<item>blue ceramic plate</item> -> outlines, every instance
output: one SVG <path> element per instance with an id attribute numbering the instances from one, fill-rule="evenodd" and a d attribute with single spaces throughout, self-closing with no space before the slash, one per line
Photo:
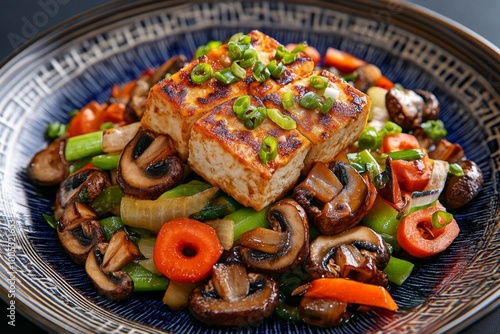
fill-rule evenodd
<path id="1" fill-rule="evenodd" d="M 448 139 L 463 146 L 468 157 L 478 163 L 485 175 L 484 191 L 468 206 L 454 214 L 461 228 L 460 235 L 447 251 L 432 259 L 419 262 L 411 278 L 402 287 L 391 290 L 401 310 L 396 313 L 375 311 L 359 315 L 344 327 L 321 329 L 270 318 L 252 331 L 257 333 L 296 332 L 335 333 L 456 331 L 498 305 L 500 293 L 499 169 L 500 164 L 500 66 L 498 50 L 453 24 L 406 4 L 365 1 L 290 1 L 286 2 L 246 1 L 139 2 L 132 1 L 102 8 L 61 26 L 25 49 L 1 68 L 0 101 L 0 278 L 5 300 L 15 300 L 17 307 L 42 324 L 56 331 L 79 332 L 115 332 L 230 333 L 238 330 L 209 329 L 193 319 L 187 312 L 172 313 L 161 303 L 162 293 L 139 293 L 126 302 L 113 302 L 97 295 L 83 268 L 71 262 L 56 240 L 54 232 L 41 218 L 41 214 L 50 212 L 51 199 L 27 183 L 24 171 L 33 154 L 44 147 L 44 130 L 49 121 L 68 121 L 68 112 L 93 100 L 105 101 L 114 83 L 123 83 L 176 54 L 192 55 L 195 48 L 209 40 L 222 40 L 237 32 L 259 29 L 283 43 L 307 41 L 322 53 L 330 46 L 342 49 L 379 66 L 388 77 L 408 88 L 423 88 L 435 93 L 442 105 L 442 117 L 449 131 Z"/>

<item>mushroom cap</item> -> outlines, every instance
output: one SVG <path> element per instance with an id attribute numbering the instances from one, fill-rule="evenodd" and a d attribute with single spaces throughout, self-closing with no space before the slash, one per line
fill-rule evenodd
<path id="1" fill-rule="evenodd" d="M 347 303 L 329 299 L 312 298 L 308 297 L 302 297 L 298 309 L 299 314 L 301 319 L 305 322 L 312 325 L 322 327 L 338 326 L 339 325 L 344 324 L 353 316 L 353 312 L 349 311 Z"/>
<path id="2" fill-rule="evenodd" d="M 209 325 L 232 326 L 236 326 L 243 327 L 258 323 L 273 313 L 278 303 L 279 298 L 278 285 L 274 280 L 262 274 L 248 273 L 241 264 L 233 263 L 228 264 L 219 264 L 213 267 L 214 274 L 208 284 L 199 286 L 193 290 L 189 298 L 188 306 L 193 316 L 197 319 Z M 231 285 L 236 285 L 238 288 L 230 288 Z M 212 282 L 217 279 L 217 283 Z"/>
<path id="3" fill-rule="evenodd" d="M 168 135 L 157 135 L 151 131 L 139 130 L 135 137 L 128 143 L 122 152 L 117 170 L 116 179 L 117 183 L 125 194 L 134 197 L 153 200 L 157 198 L 166 191 L 177 185 L 182 181 L 183 173 L 183 165 Z"/>
<path id="4" fill-rule="evenodd" d="M 348 164 L 340 161 L 334 161 L 329 170 L 325 168 L 318 168 L 323 162 L 317 162 L 304 181 L 296 187 L 293 192 L 294 199 L 304 208 L 313 224 L 319 229 L 322 234 L 335 234 L 346 230 L 358 224 L 370 208 L 373 203 L 372 197 L 374 193 L 365 180 L 355 169 Z M 332 192 L 331 198 L 326 202 L 322 201 L 322 188 L 327 188 L 324 186 L 319 188 L 310 186 L 312 178 L 327 180 L 328 186 L 339 190 Z M 315 175 L 318 173 L 330 173 L 331 175 L 327 177 L 322 177 Z M 324 206 L 320 208 L 314 205 L 317 203 Z M 335 180 L 335 182 L 328 181 L 329 180 Z"/>
<path id="5" fill-rule="evenodd" d="M 440 197 L 440 199 L 445 206 L 450 210 L 459 208 L 466 204 L 477 196 L 477 195 L 482 188 L 484 180 L 481 169 L 479 167 L 476 163 L 470 160 L 464 160 L 459 163 L 463 169 L 464 175 L 460 176 L 450 175 L 447 180 L 443 191 Z"/>
<path id="6" fill-rule="evenodd" d="M 267 215 L 267 219 L 273 230 L 261 228 L 246 232 L 240 237 L 241 251 L 241 257 L 244 263 L 251 268 L 261 271 L 267 271 L 282 272 L 294 266 L 299 263 L 307 257 L 309 249 L 309 227 L 306 214 L 303 208 L 295 201 L 291 199 L 285 199 L 277 202 L 269 208 Z"/>
<path id="7" fill-rule="evenodd" d="M 377 272 L 383 270 L 387 266 L 390 256 L 387 245 L 379 235 L 371 229 L 365 226 L 356 226 L 337 235 L 322 235 L 318 237 L 311 243 L 310 247 L 309 260 L 305 268 L 313 278 L 328 277 L 344 277 L 343 274 L 348 275 L 350 270 L 355 270 L 359 272 L 367 267 L 371 272 L 369 279 L 375 279 L 375 281 L 386 285 L 386 279 Z M 356 246 L 356 250 L 341 246 Z M 362 278 L 357 273 L 356 278 Z M 367 281 L 367 279 L 361 279 L 361 281 Z M 340 261 L 344 263 L 337 263 Z"/>
<path id="8" fill-rule="evenodd" d="M 66 143 L 66 139 L 57 139 L 51 143 L 44 149 L 38 152 L 32 159 L 26 169 L 26 175 L 33 184 L 41 186 L 54 186 L 60 184 L 69 174 L 69 165 L 64 157 L 64 150 Z"/>

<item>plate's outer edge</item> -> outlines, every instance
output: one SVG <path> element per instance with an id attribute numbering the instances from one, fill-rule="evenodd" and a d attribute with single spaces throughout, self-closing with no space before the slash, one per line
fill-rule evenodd
<path id="1" fill-rule="evenodd" d="M 29 210 L 26 206 L 27 201 L 18 181 L 13 177 L 21 166 L 27 165 L 24 157 L 14 154 L 15 146 L 11 143 L 16 141 L 22 129 L 22 121 L 34 112 L 39 100 L 64 84 L 69 78 L 92 64 L 145 40 L 158 38 L 163 34 L 192 29 L 191 20 L 206 27 L 216 24 L 223 15 L 238 15 L 241 22 L 248 24 L 256 21 L 263 27 L 284 24 L 271 17 L 273 10 L 268 3 L 246 2 L 244 10 L 242 3 L 203 4 L 185 5 L 180 8 L 168 9 L 169 15 L 160 15 L 154 23 L 148 17 L 148 11 L 165 5 L 153 4 L 123 12 L 123 20 L 104 26 L 100 32 L 111 38 L 107 41 L 90 36 L 80 36 L 78 32 L 68 32 L 66 40 L 55 48 L 36 55 L 22 53 L 0 70 L 2 77 L 10 79 L 9 84 L 0 88 L 1 131 L 0 172 L 1 189 L 0 198 L 1 229 L 0 236 L 2 288 L 8 292 L 13 281 L 16 289 L 16 299 L 37 314 L 36 318 L 42 317 L 53 323 L 56 328 L 79 332 L 88 331 L 127 332 L 132 328 L 152 332 L 153 328 L 117 317 L 89 302 L 48 267 L 34 251 L 26 232 L 31 228 Z M 412 34 L 396 26 L 380 20 L 305 6 L 295 7 L 304 26 L 310 25 L 313 32 L 328 32 L 334 24 L 337 33 L 366 42 L 368 38 L 374 43 L 399 46 L 400 57 L 421 64 L 420 52 L 432 47 L 433 56 L 422 67 L 432 73 L 443 64 L 442 58 L 448 59 L 439 77 L 456 95 L 465 97 L 485 134 L 485 141 L 491 152 L 492 181 L 495 195 L 488 204 L 494 209 L 484 236 L 487 240 L 480 240 L 486 244 L 498 244 L 498 171 L 500 153 L 499 148 L 499 98 L 487 77 L 475 75 L 474 69 L 458 61 L 439 45 L 423 43 Z M 475 296 L 466 297 L 479 299 L 465 308 L 459 305 L 447 305 L 446 302 L 457 302 L 452 297 L 455 292 L 443 287 L 441 291 L 446 298 L 439 300 L 439 296 L 421 308 L 431 310 L 425 324 L 405 323 L 407 317 L 401 316 L 383 331 L 391 331 L 392 326 L 413 331 L 418 324 L 436 331 L 434 324 L 447 315 L 443 311 L 454 309 L 452 314 L 459 314 L 463 318 L 471 315 L 471 311 L 486 303 L 490 304 L 498 301 L 499 248 L 492 247 L 490 254 L 484 254 L 484 262 L 472 263 L 479 270 L 491 270 L 491 281 L 488 287 L 494 291 L 479 290 Z M 367 4 L 361 0 L 361 4 L 340 2 L 338 6 L 330 5 L 346 12 L 358 10 Z M 138 36 L 130 32 L 139 26 L 137 20 L 148 23 L 154 29 L 144 30 Z M 387 4 L 372 5 L 372 10 L 388 11 Z M 78 324 L 70 323 L 72 318 L 85 317 L 86 321 Z M 124 38 L 130 45 L 111 45 Z M 174 19 L 187 24 L 179 27 L 171 23 Z M 393 12 L 393 18 L 404 17 L 402 12 Z M 288 5 L 282 4 L 280 13 L 287 10 Z M 325 21 L 316 21 L 318 16 L 327 17 Z M 8 91 L 20 91 L 15 97 Z M 84 49 L 77 50 L 83 43 L 87 43 Z M 453 78 L 459 72 L 460 79 Z M 42 143 L 33 143 L 41 147 Z M 482 268 L 488 262 L 488 268 Z M 134 38 L 143 39 L 138 42 Z"/>

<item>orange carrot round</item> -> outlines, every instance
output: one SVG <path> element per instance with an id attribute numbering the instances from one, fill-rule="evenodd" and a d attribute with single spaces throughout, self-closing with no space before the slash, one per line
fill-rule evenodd
<path id="1" fill-rule="evenodd" d="M 450 223 L 438 229 L 433 226 L 431 219 L 433 213 L 440 210 L 445 210 L 440 204 L 416 211 L 403 218 L 397 230 L 397 241 L 402 248 L 412 256 L 420 258 L 428 257 L 439 253 L 445 250 L 453 241 L 458 235 L 460 230 L 458 225 L 454 218 Z"/>
<path id="2" fill-rule="evenodd" d="M 311 281 L 311 286 L 304 295 L 304 297 L 327 299 L 331 299 L 342 302 L 378 307 L 394 311 L 398 309 L 397 305 L 394 301 L 392 297 L 386 289 L 380 286 L 363 283 L 348 279 L 342 278 L 322 278 Z"/>
<path id="3" fill-rule="evenodd" d="M 156 242 L 154 248 L 153 258 L 155 265 L 160 272 L 168 278 L 174 281 L 185 283 L 192 283 L 197 282 L 206 278 L 211 274 L 212 267 L 217 261 L 222 253 L 223 248 L 214 229 L 208 225 L 193 219 L 185 218 L 178 218 L 164 224 L 158 233 Z"/>
<path id="4" fill-rule="evenodd" d="M 325 66 L 332 66 L 338 69 L 342 73 L 350 73 L 354 71 L 359 67 L 366 64 L 366 62 L 346 52 L 335 49 L 336 48 L 329 47 L 326 52 L 324 58 L 323 62 Z"/>

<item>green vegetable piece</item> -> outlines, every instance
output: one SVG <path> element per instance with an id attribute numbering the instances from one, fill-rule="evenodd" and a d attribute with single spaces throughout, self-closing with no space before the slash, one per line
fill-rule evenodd
<path id="1" fill-rule="evenodd" d="M 64 124 L 61 123 L 56 121 L 56 122 L 49 123 L 46 130 L 46 137 L 51 140 L 63 137 L 65 134 L 68 127 L 68 125 Z"/>
<path id="2" fill-rule="evenodd" d="M 449 165 L 449 168 L 448 173 L 458 177 L 460 177 L 464 176 L 464 172 L 461 166 L 457 163 L 453 163 Z"/>
<path id="3" fill-rule="evenodd" d="M 440 120 L 429 120 L 421 124 L 421 128 L 424 130 L 422 131 L 434 141 L 432 142 L 437 142 L 442 139 L 447 135 L 447 131 L 445 128 L 444 123 Z"/>
<path id="4" fill-rule="evenodd" d="M 116 216 L 113 216 L 105 218 L 98 220 L 102 227 L 107 240 L 109 241 L 111 238 L 116 232 L 117 231 L 124 226 L 122 221 L 120 217 Z"/>
<path id="5" fill-rule="evenodd" d="M 366 149 L 369 150 L 375 149 L 379 147 L 380 147 L 380 143 L 377 130 L 374 127 L 368 126 L 363 129 L 363 130 L 358 140 L 358 148 L 362 150 Z"/>
<path id="6" fill-rule="evenodd" d="M 421 159 L 425 156 L 424 152 L 418 149 L 407 149 L 409 150 L 396 151 L 387 153 L 387 155 L 391 157 L 394 160 L 399 160 L 412 161 Z"/>
<path id="7" fill-rule="evenodd" d="M 296 127 L 296 123 L 294 119 L 287 115 L 283 115 L 279 110 L 275 108 L 270 108 L 272 109 L 267 109 L 267 114 L 269 118 L 281 128 L 287 130 L 295 129 Z"/>
<path id="8" fill-rule="evenodd" d="M 231 71 L 236 77 L 240 79 L 244 79 L 246 77 L 246 73 L 245 69 L 240 66 L 236 61 L 234 61 L 231 66 Z"/>
<path id="9" fill-rule="evenodd" d="M 268 70 L 269 70 L 272 77 L 276 79 L 280 78 L 283 73 L 285 72 L 285 68 L 283 64 L 284 63 L 277 63 L 275 59 L 273 59 L 267 66 Z"/>
<path id="10" fill-rule="evenodd" d="M 215 71 L 214 77 L 219 81 L 227 85 L 236 82 L 240 80 L 238 77 L 234 75 L 230 67 L 228 67 L 216 72 Z"/>
<path id="11" fill-rule="evenodd" d="M 269 224 L 266 218 L 268 207 L 267 207 L 260 211 L 257 211 L 252 208 L 248 207 L 244 207 L 224 217 L 234 222 L 234 238 L 235 242 L 239 240 L 241 235 L 245 232 L 259 227 L 270 228 Z"/>
<path id="12" fill-rule="evenodd" d="M 268 80 L 271 74 L 268 68 L 259 60 L 258 59 L 255 63 L 253 70 L 253 75 L 256 80 L 260 82 L 264 82 Z"/>
<path id="13" fill-rule="evenodd" d="M 277 152 L 278 145 L 277 141 L 274 137 L 270 136 L 266 136 L 263 141 L 261 145 L 259 153 L 259 157 L 260 161 L 264 164 L 266 164 L 271 161 L 272 161 L 277 157 L 278 151 Z"/>
<path id="14" fill-rule="evenodd" d="M 121 189 L 118 185 L 113 185 L 115 186 L 110 186 L 105 188 L 94 200 L 91 205 L 92 209 L 95 211 L 98 216 L 111 211 L 112 208 L 120 205 L 121 200 L 123 196 L 123 193 Z"/>
<path id="15" fill-rule="evenodd" d="M 223 217 L 226 213 L 226 207 L 223 205 L 214 205 L 208 204 L 208 205 L 198 212 L 191 215 L 190 214 L 190 218 L 200 221 L 204 221 L 218 219 Z"/>
<path id="16" fill-rule="evenodd" d="M 311 76 L 310 79 L 310 85 L 314 88 L 318 90 L 320 90 L 325 89 L 328 85 L 328 80 L 326 77 L 320 76 Z"/>
<path id="17" fill-rule="evenodd" d="M 239 118 L 243 117 L 244 114 L 250 109 L 250 105 L 251 101 L 250 96 L 246 95 L 244 95 L 239 97 L 234 101 L 233 106 L 233 110 L 237 116 Z"/>
<path id="18" fill-rule="evenodd" d="M 190 77 L 192 82 L 196 84 L 202 84 L 209 80 L 212 76 L 212 68 L 210 64 L 204 63 L 198 63 L 193 69 L 191 72 Z"/>
<path id="19" fill-rule="evenodd" d="M 319 107 L 320 103 L 321 103 L 321 99 L 318 95 L 313 92 L 309 92 L 305 94 L 304 94 L 300 100 L 299 103 L 301 106 L 307 109 L 313 110 Z"/>
<path id="20" fill-rule="evenodd" d="M 129 275 L 132 280 L 134 284 L 134 291 L 138 292 L 153 291 L 165 291 L 169 283 L 169 279 L 164 276 L 155 274 L 151 272 L 137 263 L 132 262 L 125 265 L 122 269 L 124 271 Z"/>
<path id="21" fill-rule="evenodd" d="M 42 214 L 42 216 L 47 224 L 52 228 L 55 229 L 57 229 L 57 220 L 56 220 L 54 215 L 44 214 Z"/>
<path id="22" fill-rule="evenodd" d="M 112 170 L 117 168 L 119 162 L 120 156 L 120 154 L 102 154 L 104 155 L 100 155 L 92 157 L 92 164 L 97 167 L 104 170 Z"/>
<path id="23" fill-rule="evenodd" d="M 320 112 L 324 114 L 326 114 L 330 111 L 333 106 L 335 102 L 335 99 L 328 97 L 323 104 L 320 109 Z"/>
<path id="24" fill-rule="evenodd" d="M 389 281 L 400 286 L 404 283 L 404 282 L 410 275 L 414 267 L 414 264 L 408 261 L 397 258 L 391 256 L 391 257 L 387 266 L 384 270 L 388 277 Z"/>
<path id="25" fill-rule="evenodd" d="M 213 201 L 213 205 L 224 206 L 225 208 L 225 215 L 228 215 L 243 207 L 242 205 L 233 198 L 227 195 L 223 195 L 223 196 L 217 198 Z"/>
<path id="26" fill-rule="evenodd" d="M 448 212 L 439 210 L 441 211 L 439 211 L 434 212 L 431 216 L 431 222 L 434 228 L 439 229 L 443 228 L 445 226 L 453 221 L 453 215 Z"/>
<path id="27" fill-rule="evenodd" d="M 102 138 L 103 130 L 97 131 L 72 137 L 68 139 L 65 149 L 65 157 L 67 161 L 72 161 L 89 157 L 95 156 L 103 153 L 102 148 Z"/>
<path id="28" fill-rule="evenodd" d="M 282 105 L 284 109 L 289 110 L 295 107 L 295 102 L 294 95 L 292 92 L 288 91 L 284 93 L 282 99 Z"/>
<path id="29" fill-rule="evenodd" d="M 191 196 L 212 187 L 210 184 L 197 180 L 192 180 L 187 183 L 183 183 L 163 193 L 159 198 L 174 198 L 187 196 Z"/>
<path id="30" fill-rule="evenodd" d="M 386 202 L 385 200 L 378 196 L 374 203 L 372 208 L 365 216 L 362 221 L 362 224 L 370 228 L 382 236 L 383 239 L 393 247 L 393 249 L 399 249 L 399 246 L 395 237 L 400 223 L 398 219 L 398 211 Z"/>

